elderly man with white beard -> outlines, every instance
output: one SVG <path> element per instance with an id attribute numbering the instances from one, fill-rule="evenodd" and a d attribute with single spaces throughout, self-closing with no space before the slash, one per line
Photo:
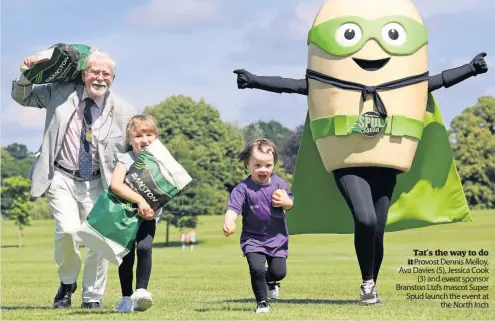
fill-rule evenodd
<path id="1" fill-rule="evenodd" d="M 74 235 L 86 218 L 100 194 L 110 185 L 113 166 L 114 153 L 126 150 L 126 128 L 128 121 L 136 112 L 133 106 L 110 91 L 115 75 L 115 61 L 106 53 L 96 51 L 87 57 L 82 73 L 82 82 L 65 82 L 37 85 L 33 85 L 22 75 L 13 82 L 11 97 L 22 106 L 44 108 L 46 112 L 45 124 L 42 144 L 36 155 L 30 175 L 32 181 L 31 196 L 39 197 L 45 194 L 50 204 L 55 221 L 55 238 L 54 255 L 58 268 L 58 275 L 61 283 L 54 300 L 53 308 L 67 308 L 71 306 L 71 295 L 76 291 L 78 278 L 81 268 L 81 258 L 78 239 Z M 82 285 L 82 308 L 100 308 L 106 285 L 108 262 L 94 252 L 87 249 Z M 37 63 L 37 55 L 25 58 L 24 63 L 29 69 Z"/>

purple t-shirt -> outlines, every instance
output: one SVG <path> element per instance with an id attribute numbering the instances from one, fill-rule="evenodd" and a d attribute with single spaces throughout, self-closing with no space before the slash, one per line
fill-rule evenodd
<path id="1" fill-rule="evenodd" d="M 273 257 L 282 257 L 287 258 L 288 254 L 288 231 L 283 208 L 272 207 L 272 194 L 278 189 L 284 189 L 288 194 L 291 199 L 293 199 L 292 193 L 286 182 L 277 175 L 272 174 L 270 182 L 262 185 L 255 182 L 249 177 L 235 187 L 232 191 L 227 204 L 227 209 L 230 209 L 243 216 L 242 222 L 243 226 L 240 241 L 243 253 L 260 252 Z"/>

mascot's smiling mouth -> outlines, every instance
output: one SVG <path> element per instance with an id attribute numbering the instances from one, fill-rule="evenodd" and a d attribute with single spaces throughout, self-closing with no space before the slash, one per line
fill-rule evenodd
<path id="1" fill-rule="evenodd" d="M 390 58 L 381 59 L 375 60 L 369 60 L 354 58 L 352 58 L 356 63 L 358 66 L 367 71 L 375 71 L 380 69 L 384 66 L 389 62 Z"/>

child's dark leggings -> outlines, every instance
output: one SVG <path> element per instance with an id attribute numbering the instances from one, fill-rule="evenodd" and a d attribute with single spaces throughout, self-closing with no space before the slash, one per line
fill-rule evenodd
<path id="1" fill-rule="evenodd" d="M 396 175 L 401 172 L 394 169 L 375 167 L 362 167 L 358 168 L 347 168 L 335 170 L 334 173 L 335 180 L 340 191 L 344 197 L 352 213 L 355 225 L 354 242 L 356 252 L 363 280 L 372 280 L 376 281 L 383 258 L 384 252 L 383 240 L 388 211 L 391 199 L 396 183 Z"/>
<path id="2" fill-rule="evenodd" d="M 136 237 L 136 241 L 128 254 L 123 259 L 123 261 L 119 267 L 119 275 L 122 293 L 122 296 L 131 296 L 133 293 L 133 269 L 135 257 L 137 252 L 136 286 L 136 289 L 142 288 L 147 290 L 147 288 L 151 273 L 152 261 L 152 244 L 156 229 L 156 222 L 154 218 L 153 220 L 143 220 L 138 230 Z"/>
<path id="3" fill-rule="evenodd" d="M 247 262 L 248 262 L 251 279 L 252 288 L 257 302 L 260 302 L 267 299 L 267 282 L 281 281 L 286 275 L 286 258 L 280 257 L 272 257 L 263 253 L 246 253 Z M 265 262 L 268 262 L 268 270 L 265 269 Z"/>

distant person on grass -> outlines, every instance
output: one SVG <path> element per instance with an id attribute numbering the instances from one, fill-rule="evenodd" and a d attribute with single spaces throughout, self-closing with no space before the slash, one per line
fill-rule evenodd
<path id="1" fill-rule="evenodd" d="M 186 245 L 186 234 L 185 232 L 181 232 L 180 234 L 181 248 L 182 251 L 185 251 Z"/>
<path id="2" fill-rule="evenodd" d="M 275 299 L 279 293 L 280 282 L 286 275 L 286 260 L 288 256 L 288 231 L 284 213 L 293 206 L 293 198 L 291 190 L 283 179 L 272 173 L 278 158 L 275 145 L 271 141 L 264 139 L 251 141 L 247 146 L 238 156 L 239 161 L 243 162 L 250 175 L 233 189 L 229 198 L 225 215 L 223 231 L 226 236 L 231 235 L 236 229 L 235 221 L 238 215 L 243 215 L 242 233 L 240 238 L 241 248 L 249 266 L 252 287 L 257 303 L 255 313 L 269 312 L 270 306 L 267 299 Z M 268 270 L 264 265 L 268 261 Z"/>
<path id="3" fill-rule="evenodd" d="M 188 234 L 188 237 L 190 246 L 190 250 L 193 251 L 195 243 L 196 243 L 196 234 L 195 230 L 191 230 Z"/>

